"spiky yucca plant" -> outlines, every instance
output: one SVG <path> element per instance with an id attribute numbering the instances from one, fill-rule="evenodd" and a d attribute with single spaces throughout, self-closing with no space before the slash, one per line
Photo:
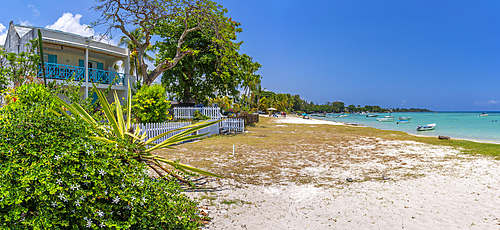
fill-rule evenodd
<path id="1" fill-rule="evenodd" d="M 147 137 L 146 133 L 141 134 L 141 131 L 138 125 L 133 125 L 131 121 L 131 90 L 129 83 L 128 92 L 128 99 L 126 105 L 126 122 L 124 119 L 122 107 L 115 91 L 114 95 L 116 106 L 116 114 L 113 113 L 112 106 L 106 99 L 104 94 L 100 91 L 96 89 L 98 98 L 107 121 L 105 122 L 98 122 L 90 115 L 77 103 L 69 104 L 63 100 L 57 97 L 56 98 L 60 105 L 59 112 L 54 112 L 60 116 L 63 115 L 70 117 L 67 113 L 63 111 L 63 106 L 73 114 L 71 115 L 81 117 L 85 122 L 90 124 L 95 128 L 93 133 L 97 136 L 89 137 L 96 140 L 107 143 L 114 144 L 119 148 L 123 148 L 131 154 L 134 154 L 134 158 L 145 163 L 161 176 L 163 176 L 161 172 L 156 169 L 155 166 L 174 177 L 184 182 L 188 182 L 185 179 L 166 168 L 161 165 L 160 162 L 170 165 L 176 169 L 184 172 L 189 171 L 210 176 L 221 177 L 217 175 L 200 169 L 161 157 L 152 153 L 155 150 L 163 148 L 173 149 L 173 145 L 205 136 L 207 134 L 189 135 L 197 131 L 217 123 L 221 121 L 201 122 L 187 126 L 174 130 L 169 131 L 145 141 Z M 181 130 L 185 130 L 173 136 L 158 144 L 153 143 L 153 142 L 174 132 Z"/>

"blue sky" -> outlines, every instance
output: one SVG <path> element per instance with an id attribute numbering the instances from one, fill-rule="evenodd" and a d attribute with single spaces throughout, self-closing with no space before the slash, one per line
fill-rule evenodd
<path id="1" fill-rule="evenodd" d="M 263 66 L 259 72 L 263 79 L 263 86 L 272 91 L 285 93 L 300 94 L 303 99 L 317 103 L 340 100 L 347 104 L 364 105 L 379 105 L 383 107 L 416 107 L 442 111 L 500 111 L 500 13 L 500 1 L 365 1 L 351 0 L 347 1 L 241 0 L 219 0 L 229 11 L 228 15 L 242 23 L 243 32 L 238 38 L 244 41 L 242 52 L 251 56 Z M 25 23 L 42 27 L 50 26 L 71 32 L 81 31 L 82 25 L 88 25 L 100 15 L 88 10 L 94 4 L 93 0 L 76 1 L 44 1 L 43 5 L 36 1 L 12 1 L 2 2 L 3 13 L 0 17 L 0 22 L 6 27 L 11 20 L 18 24 Z M 96 34 L 106 28 L 98 28 L 94 31 L 81 32 Z M 0 24 L 0 42 L 4 32 Z"/>

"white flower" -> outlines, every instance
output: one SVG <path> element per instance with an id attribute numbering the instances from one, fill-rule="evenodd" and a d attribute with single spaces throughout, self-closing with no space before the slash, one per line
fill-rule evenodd
<path id="1" fill-rule="evenodd" d="M 87 221 L 86 227 L 89 228 L 92 226 L 92 221 L 93 220 L 89 219 Z"/>
<path id="2" fill-rule="evenodd" d="M 107 226 L 103 223 L 100 223 L 99 227 L 100 225 L 100 228 L 103 228 Z"/>
<path id="3" fill-rule="evenodd" d="M 88 175 L 86 172 L 83 177 L 86 179 L 87 179 Z"/>
<path id="4" fill-rule="evenodd" d="M 64 197 L 64 194 L 60 193 L 58 197 L 61 199 L 59 200 L 63 200 L 65 202 L 69 201 Z"/>
<path id="5" fill-rule="evenodd" d="M 143 202 L 145 202 L 149 199 L 146 199 L 144 196 L 142 199 Z"/>
<path id="6" fill-rule="evenodd" d="M 134 201 L 135 201 L 136 198 L 134 196 L 131 197 L 133 202 Z"/>
<path id="7" fill-rule="evenodd" d="M 104 216 L 104 212 L 103 212 L 99 210 L 98 210 L 97 214 L 99 217 L 103 217 Z"/>
<path id="8" fill-rule="evenodd" d="M 56 182 L 58 185 L 61 185 L 62 181 L 61 179 L 57 179 Z"/>
<path id="9" fill-rule="evenodd" d="M 79 200 L 75 201 L 75 206 L 79 207 L 80 206 L 81 206 L 79 201 L 77 201 Z"/>
<path id="10" fill-rule="evenodd" d="M 61 157 L 58 155 L 57 154 L 54 158 L 55 160 L 59 160 Z"/>
<path id="11" fill-rule="evenodd" d="M 84 201 L 85 197 L 85 196 L 82 195 L 80 198 L 81 201 Z"/>
<path id="12" fill-rule="evenodd" d="M 80 185 L 76 184 L 74 185 L 73 185 L 69 188 L 72 190 L 76 190 L 74 189 L 79 190 Z"/>
<path id="13" fill-rule="evenodd" d="M 109 194 L 108 193 L 107 189 L 106 191 L 105 189 L 105 195 Z"/>
<path id="14" fill-rule="evenodd" d="M 56 206 L 57 208 L 57 201 L 56 203 L 55 201 L 51 203 L 51 206 L 55 208 Z"/>
<path id="15" fill-rule="evenodd" d="M 107 173 L 102 169 L 99 169 L 99 174 L 103 176 Z"/>
<path id="16" fill-rule="evenodd" d="M 118 204 L 119 200 L 120 202 L 120 198 L 121 197 L 117 196 L 113 199 L 113 203 Z"/>

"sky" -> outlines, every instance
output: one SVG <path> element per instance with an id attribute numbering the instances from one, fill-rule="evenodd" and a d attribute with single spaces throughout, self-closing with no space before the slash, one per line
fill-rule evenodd
<path id="1" fill-rule="evenodd" d="M 227 15 L 242 23 L 243 32 L 238 35 L 238 40 L 245 41 L 240 51 L 249 55 L 263 66 L 258 72 L 262 77 L 262 86 L 274 92 L 298 94 L 305 100 L 321 104 L 334 101 L 342 101 L 347 105 L 379 105 L 385 108 L 425 108 L 437 111 L 500 111 L 500 5 L 500 1 L 409 1 L 320 0 L 314 1 L 282 0 L 215 0 L 229 10 Z M 2 44 L 9 22 L 45 27 L 90 36 L 103 32 L 106 28 L 102 26 L 95 28 L 95 32 L 84 28 L 101 15 L 89 9 L 95 0 L 67 1 L 54 0 L 36 1 L 15 0 L 2 2 L 3 12 L 0 16 L 0 44 Z M 117 32 L 110 42 L 115 44 L 121 34 Z"/>

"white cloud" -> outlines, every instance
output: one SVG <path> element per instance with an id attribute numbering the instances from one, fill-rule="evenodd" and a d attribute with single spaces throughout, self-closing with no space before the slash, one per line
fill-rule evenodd
<path id="1" fill-rule="evenodd" d="M 5 43 L 6 38 L 7 34 L 8 29 L 7 31 L 6 28 L 1 22 L 0 24 L 0 46 L 3 46 Z"/>
<path id="2" fill-rule="evenodd" d="M 489 99 L 488 104 L 492 105 L 499 104 L 499 101 L 491 100 L 490 101 Z"/>
<path id="3" fill-rule="evenodd" d="M 31 22 L 30 24 L 28 20 L 24 21 L 23 22 L 20 18 L 19 20 L 21 25 L 26 26 L 32 26 Z"/>
<path id="4" fill-rule="evenodd" d="M 486 102 L 482 102 L 476 101 L 474 102 L 473 105 L 478 106 L 496 105 L 499 105 L 500 103 L 500 101 L 498 100 L 490 100 Z"/>
<path id="5" fill-rule="evenodd" d="M 401 106 L 404 106 L 405 105 L 407 101 L 403 100 L 402 99 Z"/>
<path id="6" fill-rule="evenodd" d="M 66 12 L 53 24 L 51 25 L 47 25 L 45 28 L 63 31 L 64 32 L 72 33 L 88 37 L 94 36 L 94 30 L 90 28 L 89 29 L 87 24 L 80 24 L 80 19 L 83 15 L 77 14 L 73 15 L 72 13 Z"/>
<path id="7" fill-rule="evenodd" d="M 32 8 L 33 14 L 33 18 L 35 18 L 39 16 L 40 16 L 40 12 L 38 11 L 34 5 L 30 4 L 27 6 L 30 8 Z"/>

